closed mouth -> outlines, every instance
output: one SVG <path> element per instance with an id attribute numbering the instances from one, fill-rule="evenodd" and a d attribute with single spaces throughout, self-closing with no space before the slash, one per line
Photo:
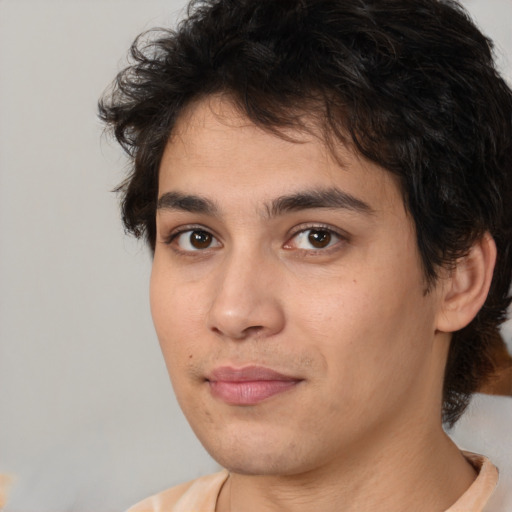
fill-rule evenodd
<path id="1" fill-rule="evenodd" d="M 255 405 L 269 398 L 294 388 L 297 384 L 303 381 L 303 379 L 285 375 L 269 368 L 258 366 L 251 366 L 240 368 L 236 368 L 224 366 L 213 370 L 207 379 L 209 383 L 211 392 L 213 396 L 230 405 Z"/>

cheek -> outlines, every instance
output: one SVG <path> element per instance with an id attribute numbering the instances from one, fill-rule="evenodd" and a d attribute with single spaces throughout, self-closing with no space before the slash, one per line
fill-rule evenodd
<path id="1" fill-rule="evenodd" d="M 200 316 L 198 300 L 193 300 L 189 289 L 181 287 L 172 276 L 160 271 L 159 267 L 154 265 L 151 277 L 150 290 L 150 302 L 153 321 L 160 346 L 175 395 L 186 415 L 189 408 L 188 404 L 195 403 L 192 384 L 196 382 L 189 377 L 196 374 L 194 370 L 199 359 L 201 334 L 198 330 L 198 322 L 194 319 Z"/>
<path id="2" fill-rule="evenodd" d="M 395 381 L 399 386 L 421 365 L 423 356 L 428 352 L 433 334 L 434 316 L 429 298 L 423 296 L 420 276 L 417 283 L 413 280 L 398 282 L 393 271 L 372 272 L 366 267 L 367 272 L 356 279 L 341 278 L 330 279 L 329 292 L 315 293 L 313 287 L 307 287 L 306 292 L 295 297 L 294 302 L 297 311 L 292 315 L 300 319 L 297 330 L 306 334 L 306 343 L 316 342 L 316 347 L 312 344 L 310 348 L 320 350 L 327 362 L 332 381 L 346 390 L 353 390 L 347 396 L 368 395 L 374 392 L 376 386 L 389 386 Z M 386 279 L 392 273 L 392 278 Z"/>
<path id="3" fill-rule="evenodd" d="M 198 328 L 199 324 L 198 319 L 204 317 L 199 299 L 193 291 L 193 287 L 181 285 L 172 273 L 164 271 L 156 259 L 151 273 L 150 288 L 150 302 L 152 318 L 162 351 L 168 367 L 188 359 L 190 354 L 193 358 L 195 344 L 199 338 Z"/>

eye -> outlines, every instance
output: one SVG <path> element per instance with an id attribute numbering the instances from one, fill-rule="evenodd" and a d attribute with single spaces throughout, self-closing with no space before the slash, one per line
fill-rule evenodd
<path id="1" fill-rule="evenodd" d="M 220 242 L 208 231 L 197 229 L 192 229 L 183 231 L 172 236 L 170 242 L 178 246 L 183 251 L 199 251 L 216 247 L 220 247 Z"/>
<path id="2" fill-rule="evenodd" d="M 343 238 L 331 230 L 326 228 L 309 228 L 301 231 L 294 235 L 290 241 L 284 247 L 290 249 L 311 250 L 320 250 L 328 248 L 338 243 Z"/>

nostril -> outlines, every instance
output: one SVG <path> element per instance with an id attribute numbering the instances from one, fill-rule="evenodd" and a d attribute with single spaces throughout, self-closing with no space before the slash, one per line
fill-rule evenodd
<path id="1" fill-rule="evenodd" d="M 245 331 L 247 336 L 252 335 L 252 336 L 260 334 L 264 329 L 264 327 L 262 326 L 251 326 L 245 329 Z"/>
<path id="2" fill-rule="evenodd" d="M 258 325 L 259 326 L 250 326 L 241 330 L 237 331 L 222 330 L 221 328 L 213 326 L 211 329 L 214 333 L 220 336 L 227 337 L 238 340 L 242 340 L 248 338 L 254 338 L 259 336 L 263 334 L 266 327 Z"/>

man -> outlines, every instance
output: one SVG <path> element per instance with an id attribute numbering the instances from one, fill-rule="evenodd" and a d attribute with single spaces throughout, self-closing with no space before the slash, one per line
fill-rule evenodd
<path id="1" fill-rule="evenodd" d="M 153 319 L 177 398 L 199 440 L 226 471 L 171 489 L 134 506 L 133 511 L 394 511 L 483 511 L 498 481 L 497 470 L 484 456 L 460 452 L 442 430 L 442 420 L 453 426 L 473 394 L 492 372 L 498 329 L 510 301 L 512 212 L 512 93 L 494 69 L 490 43 L 473 25 L 458 3 L 432 0 L 213 0 L 193 3 L 178 31 L 161 31 L 152 39 L 142 35 L 132 46 L 133 65 L 119 75 L 110 94 L 100 102 L 100 113 L 132 158 L 133 171 L 122 187 L 124 222 L 129 231 L 145 237 L 154 253 L 150 295 Z"/>

